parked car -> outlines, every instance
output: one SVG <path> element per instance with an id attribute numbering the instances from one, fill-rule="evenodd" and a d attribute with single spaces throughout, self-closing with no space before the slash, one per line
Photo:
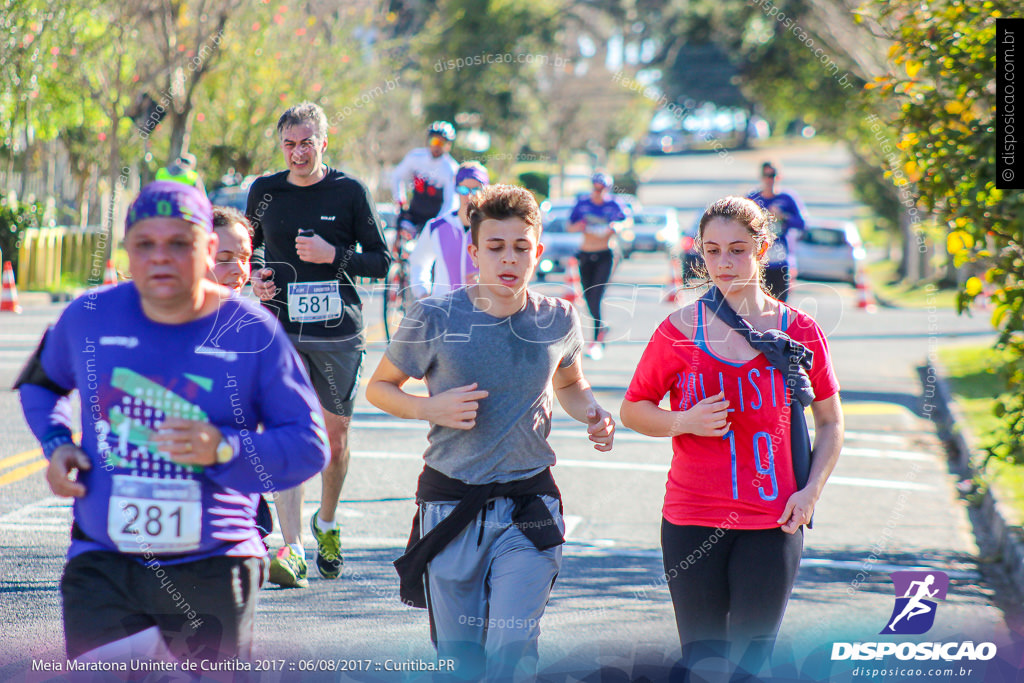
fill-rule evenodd
<path id="1" fill-rule="evenodd" d="M 850 222 L 812 222 L 801 232 L 796 244 L 796 254 L 798 277 L 802 279 L 841 281 L 855 284 L 858 269 L 863 267 L 866 257 L 864 248 L 856 226 Z"/>
<path id="2" fill-rule="evenodd" d="M 665 155 L 685 152 L 689 147 L 688 137 L 685 131 L 677 129 L 669 129 L 656 132 L 650 132 L 642 139 L 641 144 L 642 153 L 646 155 Z"/>
<path id="3" fill-rule="evenodd" d="M 672 253 L 677 247 L 681 237 L 677 211 L 674 207 L 662 206 L 646 206 L 633 216 L 633 226 L 622 230 L 619 238 L 622 255 L 627 258 L 635 251 Z"/>
<path id="4" fill-rule="evenodd" d="M 247 199 L 250 186 L 257 176 L 249 176 L 243 180 L 241 184 L 220 187 L 209 194 L 209 199 L 213 205 L 228 206 L 236 209 L 244 213 L 246 209 Z"/>
<path id="5" fill-rule="evenodd" d="M 543 227 L 541 237 L 541 242 L 545 248 L 535 276 L 542 282 L 549 273 L 565 272 L 568 261 L 579 252 L 582 241 L 583 232 L 568 232 L 568 220 L 577 199 L 563 199 L 559 200 L 545 201 L 541 206 Z"/>
<path id="6" fill-rule="evenodd" d="M 696 242 L 699 226 L 699 221 L 702 213 L 699 213 L 687 227 L 681 229 L 681 234 L 676 251 L 680 258 L 682 266 L 682 276 L 684 282 L 696 277 L 703 271 L 703 259 L 698 250 Z"/>

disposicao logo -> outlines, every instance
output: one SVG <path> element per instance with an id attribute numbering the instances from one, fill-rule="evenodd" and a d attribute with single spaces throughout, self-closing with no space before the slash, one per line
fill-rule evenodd
<path id="1" fill-rule="evenodd" d="M 931 629 L 934 623 L 938 600 L 945 600 L 949 582 L 947 574 L 940 571 L 900 571 L 891 573 L 896 595 L 893 611 L 880 635 L 921 635 Z M 831 660 L 879 660 L 888 656 L 895 656 L 898 660 L 937 661 L 966 661 L 991 660 L 997 653 L 996 645 L 990 642 L 975 643 L 971 641 L 955 642 L 833 642 Z"/>
<path id="2" fill-rule="evenodd" d="M 945 600 L 949 582 L 948 575 L 940 571 L 898 571 L 890 574 L 895 587 L 896 598 L 892 614 L 880 634 L 920 635 L 925 633 L 933 627 L 937 605 L 936 600 Z"/>

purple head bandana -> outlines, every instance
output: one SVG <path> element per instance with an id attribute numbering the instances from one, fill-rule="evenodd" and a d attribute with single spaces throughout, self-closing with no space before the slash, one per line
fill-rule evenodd
<path id="1" fill-rule="evenodd" d="M 489 174 L 484 166 L 477 164 L 467 164 L 462 166 L 457 170 L 456 179 L 456 185 L 468 179 L 473 179 L 484 185 L 489 185 Z"/>
<path id="2" fill-rule="evenodd" d="M 202 228 L 207 232 L 212 232 L 212 206 L 204 192 L 193 186 L 173 181 L 156 181 L 145 186 L 130 206 L 126 220 L 126 231 L 136 223 L 147 218 L 166 217 L 182 219 Z"/>

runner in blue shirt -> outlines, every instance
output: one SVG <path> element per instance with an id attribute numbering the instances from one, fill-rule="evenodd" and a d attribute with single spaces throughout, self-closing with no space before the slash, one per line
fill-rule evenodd
<path id="1" fill-rule="evenodd" d="M 779 176 L 777 168 L 770 162 L 763 162 L 762 167 L 762 188 L 749 194 L 747 198 L 751 199 L 772 213 L 777 221 L 774 227 L 776 239 L 768 254 L 768 263 L 765 269 L 765 283 L 770 294 L 784 303 L 788 298 L 791 282 L 796 276 L 798 266 L 795 253 L 797 239 L 805 226 L 803 206 L 793 194 L 775 191 L 775 185 Z"/>
<path id="2" fill-rule="evenodd" d="M 301 362 L 271 313 L 234 295 L 206 277 L 218 247 L 208 199 L 196 187 L 160 180 L 145 187 L 128 210 L 125 241 L 133 281 L 92 291 L 71 303 L 48 332 L 17 381 L 26 418 L 50 463 L 45 477 L 54 495 L 74 497 L 72 539 L 61 584 L 67 657 L 85 662 L 108 662 L 134 659 L 187 660 L 246 658 L 251 654 L 255 597 L 267 568 L 266 549 L 254 524 L 259 493 L 295 486 L 324 468 L 329 456 L 322 412 Z M 69 394 L 77 389 L 81 405 L 82 436 L 79 445 L 73 441 Z"/>
<path id="3" fill-rule="evenodd" d="M 588 348 L 588 355 L 598 361 L 603 355 L 603 343 L 607 328 L 603 323 L 601 315 L 601 304 L 606 284 L 610 279 L 614 262 L 611 242 L 619 227 L 619 223 L 627 218 L 624 208 L 610 193 L 614 181 L 609 174 L 598 172 L 592 177 L 593 189 L 592 193 L 579 199 L 570 216 L 568 228 L 570 232 L 584 232 L 581 249 L 577 256 L 579 265 L 580 281 L 585 299 L 593 321 L 594 331 L 594 343 Z"/>

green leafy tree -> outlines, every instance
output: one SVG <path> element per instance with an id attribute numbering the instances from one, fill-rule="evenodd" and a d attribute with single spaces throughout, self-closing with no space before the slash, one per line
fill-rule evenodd
<path id="1" fill-rule="evenodd" d="M 480 115 L 482 128 L 492 135 L 492 153 L 515 153 L 528 138 L 533 125 L 543 114 L 543 101 L 539 96 L 538 73 L 557 68 L 556 37 L 564 2 L 526 3 L 510 0 L 439 0 L 419 37 L 415 39 L 412 52 L 417 58 L 418 85 L 422 92 L 425 118 L 454 120 L 459 112 L 471 112 Z"/>
<path id="2" fill-rule="evenodd" d="M 995 18 L 1019 13 L 1019 3 L 1009 0 L 987 0 L 981 3 L 964 3 L 953 0 L 937 0 L 925 4 L 903 0 L 895 2 L 874 1 L 870 7 L 883 25 L 892 27 L 893 47 L 890 55 L 897 69 L 876 81 L 876 90 L 900 106 L 894 127 L 903 156 L 903 173 L 917 186 L 923 206 L 946 231 L 948 250 L 959 264 L 978 274 L 967 278 L 959 297 L 959 309 L 966 310 L 988 288 L 995 306 L 991 322 L 1000 331 L 996 347 L 1008 351 L 1007 392 L 997 401 L 997 413 L 1007 427 L 1007 440 L 991 449 L 990 455 L 1024 463 L 1024 293 L 1024 193 L 996 189 L 995 128 Z"/>
<path id="3" fill-rule="evenodd" d="M 153 49 L 149 59 L 157 75 L 155 86 L 159 84 L 159 92 L 148 95 L 164 109 L 169 130 L 167 162 L 171 162 L 182 152 L 188 150 L 193 121 L 193 110 L 197 90 L 205 77 L 221 57 L 221 47 L 229 17 L 237 13 L 244 0 L 137 0 L 132 6 L 131 22 L 151 35 Z"/>
<path id="4" fill-rule="evenodd" d="M 231 168 L 243 175 L 279 168 L 281 161 L 276 139 L 276 122 L 285 108 L 308 99 L 323 106 L 329 122 L 328 163 L 353 170 L 374 186 L 377 177 L 370 175 L 385 160 L 398 153 L 387 146 L 402 127 L 401 116 L 408 116 L 408 91 L 390 59 L 389 44 L 373 40 L 371 30 L 378 19 L 365 7 L 324 2 L 310 4 L 301 12 L 283 5 L 248 4 L 228 25 L 221 41 L 220 57 L 197 91 L 191 145 L 207 178 L 216 179 Z"/>

